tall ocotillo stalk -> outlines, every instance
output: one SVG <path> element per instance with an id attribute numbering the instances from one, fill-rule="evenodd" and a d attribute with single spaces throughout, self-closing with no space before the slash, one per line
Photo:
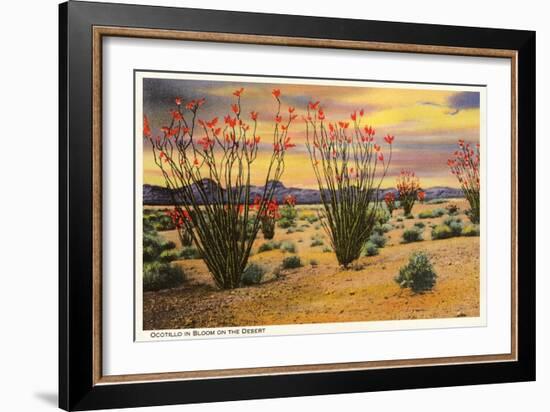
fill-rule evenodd
<path id="1" fill-rule="evenodd" d="M 421 190 L 418 176 L 416 176 L 415 172 L 411 170 L 401 170 L 400 175 L 397 177 L 396 186 L 399 197 L 400 204 L 403 208 L 405 217 L 410 215 L 415 202 L 418 198 L 418 195 Z"/>
<path id="2" fill-rule="evenodd" d="M 144 117 L 143 136 L 152 144 L 154 161 L 161 171 L 167 187 L 171 189 L 174 207 L 180 212 L 184 210 L 192 219 L 183 221 L 193 236 L 193 240 L 218 287 L 222 289 L 232 289 L 240 286 L 242 274 L 247 264 L 253 243 L 260 227 L 260 219 L 272 199 L 276 185 L 271 183 L 280 179 L 284 171 L 284 159 L 287 150 L 293 146 L 288 135 L 289 126 L 296 117 L 290 107 L 288 115 L 283 116 L 279 89 L 274 89 L 272 93 L 276 101 L 276 109 L 271 147 L 265 181 L 257 212 L 253 212 L 251 189 L 252 166 L 257 157 L 261 139 L 257 132 L 258 112 L 250 112 L 251 125 L 245 121 L 242 113 L 241 98 L 244 92 L 242 88 L 233 93 L 237 101 L 231 105 L 231 113 L 224 117 L 224 125 L 219 125 L 217 116 L 209 120 L 199 119 L 199 111 L 206 99 L 192 100 L 184 105 L 181 98 L 176 98 L 169 125 L 161 128 L 162 135 L 154 138 L 146 116 Z"/>
<path id="3" fill-rule="evenodd" d="M 364 110 L 350 114 L 352 123 L 342 121 L 327 124 L 324 112 L 319 102 L 309 102 L 306 120 L 306 144 L 320 191 L 320 195 L 323 208 L 320 214 L 322 224 L 329 238 L 339 263 L 346 267 L 360 256 L 363 245 L 369 238 L 374 225 L 377 209 L 381 204 L 379 197 L 380 186 L 386 174 L 391 161 L 394 136 L 388 135 L 384 138 L 389 145 L 389 157 L 385 159 L 380 147 L 375 141 L 375 130 L 371 127 L 362 125 Z"/>
<path id="4" fill-rule="evenodd" d="M 470 205 L 470 209 L 468 215 L 471 221 L 477 224 L 480 220 L 480 159 L 479 144 L 473 145 L 464 142 L 464 140 L 458 140 L 459 150 L 455 151 L 452 158 L 449 159 L 447 163 L 450 168 L 452 174 L 456 176 L 461 186 L 463 192 Z"/>

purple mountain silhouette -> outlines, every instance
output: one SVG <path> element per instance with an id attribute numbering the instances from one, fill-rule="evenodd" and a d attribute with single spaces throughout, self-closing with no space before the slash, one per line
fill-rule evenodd
<path id="1" fill-rule="evenodd" d="M 281 203 L 283 198 L 289 195 L 295 196 L 298 204 L 316 204 L 320 202 L 320 191 L 315 189 L 287 188 L 281 181 L 269 181 L 267 185 L 275 185 L 275 191 L 274 198 Z M 159 186 L 143 184 L 143 205 L 172 205 L 172 197 L 170 189 Z M 426 192 L 426 200 L 464 197 L 463 192 L 459 189 L 447 187 L 431 187 L 423 190 Z M 209 201 L 221 195 L 225 197 L 225 189 L 219 189 L 218 185 L 213 181 L 209 179 L 203 179 L 201 183 L 207 195 L 207 200 Z M 252 185 L 250 188 L 250 198 L 253 199 L 257 195 L 261 196 L 266 186 L 256 186 Z M 195 184 L 192 188 L 194 197 L 199 205 L 204 203 Z M 397 196 L 396 189 L 380 189 L 379 194 L 380 200 L 387 192 L 394 192 Z"/>

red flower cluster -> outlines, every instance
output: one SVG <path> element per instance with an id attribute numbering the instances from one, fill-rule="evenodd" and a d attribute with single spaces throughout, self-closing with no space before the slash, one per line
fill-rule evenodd
<path id="1" fill-rule="evenodd" d="M 290 195 L 285 196 L 283 200 L 283 202 L 287 205 L 294 207 L 296 205 L 297 201 L 297 200 L 296 196 L 292 195 L 288 194 Z"/>
<path id="2" fill-rule="evenodd" d="M 424 191 L 420 190 L 417 193 L 417 199 L 421 202 L 423 202 L 425 199 L 426 193 Z"/>
<path id="3" fill-rule="evenodd" d="M 420 188 L 419 178 L 416 176 L 414 171 L 410 170 L 401 170 L 401 174 L 397 177 L 397 181 L 396 185 L 399 196 L 399 200 L 403 207 L 405 215 L 409 215 L 415 202 L 417 199 Z"/>
<path id="4" fill-rule="evenodd" d="M 174 209 L 166 212 L 166 215 L 170 217 L 171 218 L 174 225 L 179 229 L 183 227 L 186 221 L 188 222 L 192 222 L 191 216 L 189 214 L 186 210 L 178 209 Z"/>
<path id="5" fill-rule="evenodd" d="M 388 210 L 390 214 L 391 215 L 394 209 L 395 210 L 396 208 L 396 202 L 395 204 L 396 199 L 395 194 L 392 192 L 387 192 L 384 197 L 384 201 Z"/>

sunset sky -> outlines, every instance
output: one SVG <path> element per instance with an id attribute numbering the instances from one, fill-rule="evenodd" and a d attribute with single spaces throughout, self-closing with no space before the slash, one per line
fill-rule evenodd
<path id="1" fill-rule="evenodd" d="M 392 164 L 382 187 L 391 187 L 395 185 L 395 178 L 403 168 L 413 169 L 419 177 L 422 187 L 445 186 L 458 187 L 458 183 L 449 172 L 446 162 L 456 147 L 457 139 L 463 139 L 474 144 L 480 141 L 480 96 L 478 92 L 454 90 L 436 90 L 425 88 L 404 88 L 398 84 L 381 87 L 370 87 L 269 83 L 269 78 L 261 79 L 262 83 L 228 81 L 196 80 L 145 78 L 143 82 L 143 112 L 148 118 L 154 135 L 160 135 L 160 127 L 170 124 L 170 109 L 174 109 L 174 97 L 181 97 L 185 101 L 206 97 L 206 102 L 199 111 L 198 118 L 208 120 L 216 116 L 221 119 L 230 112 L 230 104 L 235 102 L 233 91 L 242 87 L 245 89 L 241 101 L 243 117 L 254 110 L 258 112 L 258 134 L 266 139 L 261 145 L 252 184 L 258 184 L 264 180 L 267 157 L 274 147 L 268 142 L 273 130 L 276 102 L 271 93 L 273 88 L 280 88 L 284 114 L 288 106 L 294 106 L 299 117 L 291 126 L 289 134 L 296 146 L 287 153 L 285 172 L 281 180 L 288 187 L 317 188 L 305 142 L 305 124 L 301 119 L 309 101 L 320 101 L 328 121 L 350 120 L 350 113 L 363 107 L 367 124 L 375 128 L 377 140 L 387 153 L 388 146 L 382 139 L 387 133 L 395 135 Z M 144 183 L 164 186 L 164 181 L 157 167 L 153 162 L 150 144 L 145 141 L 143 148 Z"/>

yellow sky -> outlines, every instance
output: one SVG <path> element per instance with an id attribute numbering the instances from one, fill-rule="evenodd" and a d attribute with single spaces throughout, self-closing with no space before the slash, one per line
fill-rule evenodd
<path id="1" fill-rule="evenodd" d="M 173 83 L 164 94 L 155 95 L 149 99 L 144 97 L 144 112 L 149 117 L 154 133 L 170 120 L 169 110 L 171 109 L 174 96 L 206 97 L 207 102 L 197 116 L 207 120 L 216 116 L 221 119 L 230 111 L 229 104 L 235 101 L 231 92 L 242 86 L 246 88 L 242 98 L 242 113 L 249 113 L 252 109 L 260 113 L 258 121 L 258 133 L 268 142 L 273 132 L 273 118 L 276 106 L 270 90 L 274 87 L 280 88 L 284 112 L 288 106 L 295 106 L 299 116 L 304 114 L 309 100 L 320 100 L 328 121 L 349 120 L 349 113 L 364 107 L 366 122 L 376 129 L 376 138 L 386 152 L 388 147 L 382 139 L 387 133 L 395 135 L 394 154 L 389 175 L 381 187 L 394 186 L 396 176 L 402 168 L 413 168 L 417 173 L 423 187 L 442 186 L 459 187 L 446 166 L 446 160 L 454 150 L 458 138 L 475 143 L 479 141 L 480 127 L 480 113 L 479 106 L 460 103 L 460 99 L 453 99 L 461 90 L 407 89 L 396 87 L 351 87 L 311 85 L 204 82 L 196 82 L 188 80 L 182 83 Z M 299 119 L 290 127 L 289 135 L 297 146 L 287 153 L 285 164 L 285 172 L 281 180 L 288 187 L 317 188 L 308 153 L 305 148 L 305 123 Z M 144 183 L 164 186 L 164 180 L 153 160 L 148 143 L 144 142 L 143 155 Z M 264 144 L 254 165 L 253 184 L 260 184 L 264 181 L 269 153 L 272 148 L 269 144 Z"/>

